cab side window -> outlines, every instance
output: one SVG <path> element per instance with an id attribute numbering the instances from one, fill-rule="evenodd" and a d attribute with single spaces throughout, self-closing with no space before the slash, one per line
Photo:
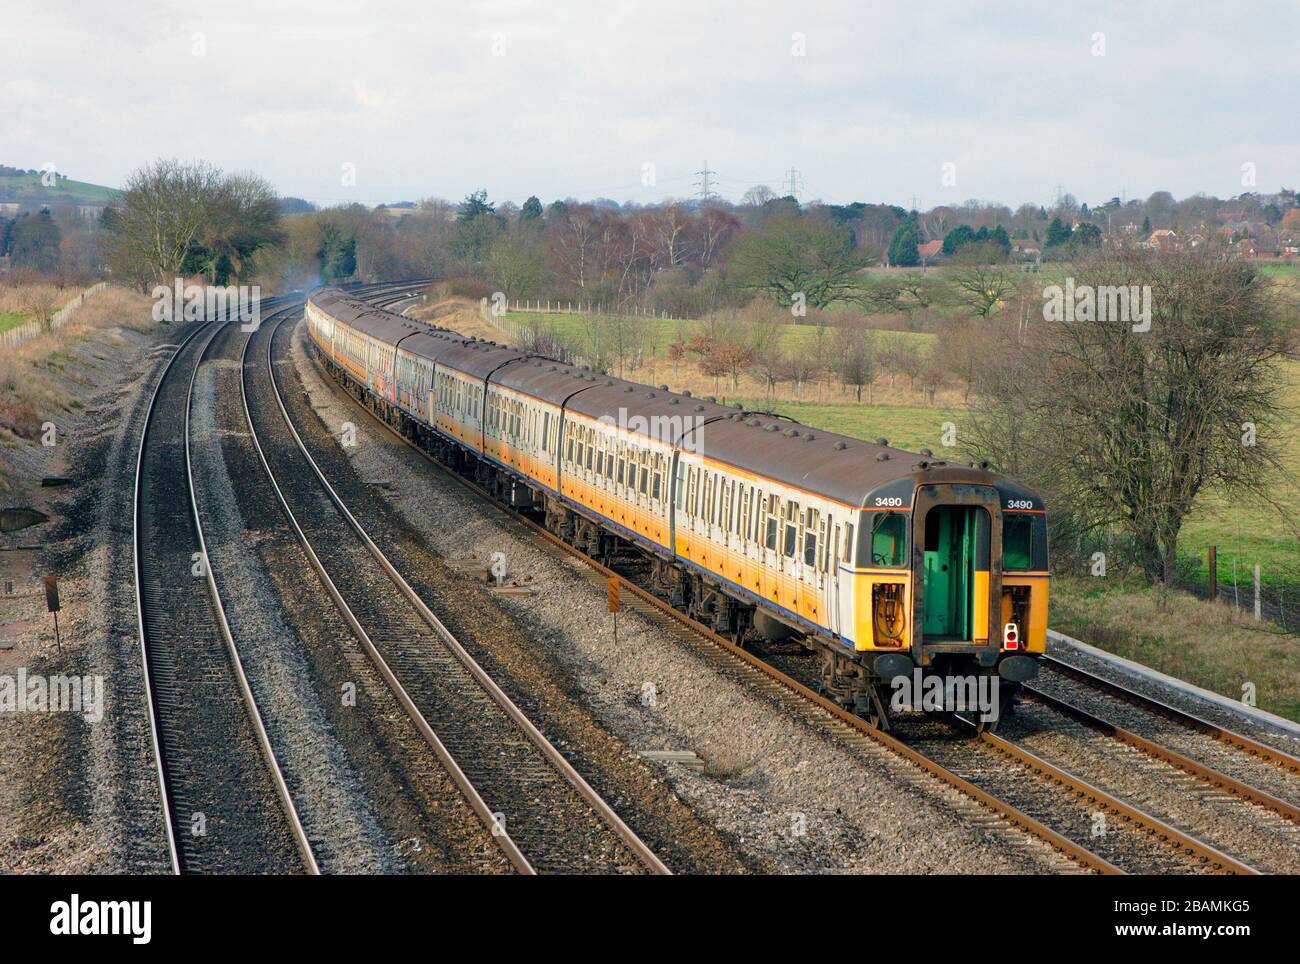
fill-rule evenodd
<path id="1" fill-rule="evenodd" d="M 906 559 L 907 523 L 906 514 L 898 512 L 877 512 L 872 521 L 870 565 L 886 567 L 895 567 L 904 566 Z"/>

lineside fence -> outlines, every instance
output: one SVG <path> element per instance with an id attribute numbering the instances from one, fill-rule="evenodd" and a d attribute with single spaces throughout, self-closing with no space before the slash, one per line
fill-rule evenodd
<path id="1" fill-rule="evenodd" d="M 66 323 L 85 302 L 89 298 L 107 289 L 108 282 L 100 282 L 84 290 L 52 315 L 47 323 L 37 318 L 0 334 L 0 346 L 13 349 L 47 331 L 56 330 Z"/>
<path id="2" fill-rule="evenodd" d="M 1252 617 L 1257 621 L 1268 620 L 1289 634 L 1300 634 L 1300 564 L 1289 566 L 1266 565 L 1252 558 L 1249 549 L 1232 546 L 1210 546 L 1194 555 L 1180 552 L 1173 582 L 1177 588 L 1204 599 L 1214 599 Z M 1077 571 L 1099 575 L 1096 569 L 1098 557 L 1103 556 L 1109 568 L 1124 569 L 1133 565 L 1132 556 L 1123 537 L 1098 534 L 1079 540 L 1076 556 L 1074 544 L 1069 547 L 1070 552 L 1058 553 L 1052 563 L 1058 568 L 1065 566 Z"/>

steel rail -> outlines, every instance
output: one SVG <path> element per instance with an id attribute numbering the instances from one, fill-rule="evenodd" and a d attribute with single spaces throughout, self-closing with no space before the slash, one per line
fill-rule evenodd
<path id="1" fill-rule="evenodd" d="M 151 393 L 138 447 L 133 496 L 133 562 L 138 636 L 148 712 L 161 804 L 172 875 L 181 874 L 180 857 L 166 774 L 163 746 L 161 740 L 155 689 L 149 664 L 148 647 L 142 591 L 142 479 L 146 444 L 160 391 L 181 353 L 211 322 L 199 326 L 175 347 Z"/>
<path id="2" fill-rule="evenodd" d="M 1274 747 L 1214 723 L 1142 693 L 1046 654 L 1040 657 L 1048 667 L 1097 688 L 1105 690 L 1121 698 L 1133 702 L 1211 737 L 1219 742 L 1285 770 L 1300 777 L 1300 759 Z"/>
<path id="3" fill-rule="evenodd" d="M 493 813 L 426 719 L 381 654 L 329 575 L 291 509 L 267 459 L 254 424 L 248 400 L 246 377 L 248 351 L 252 341 L 251 336 L 245 343 L 241 358 L 241 400 L 254 448 L 278 502 L 317 576 L 369 658 L 423 738 L 432 749 L 478 818 L 491 833 L 498 846 L 515 869 L 522 874 L 534 874 L 535 871 L 503 827 L 499 825 Z"/>
<path id="4" fill-rule="evenodd" d="M 992 733 L 986 731 L 978 733 L 978 739 L 1001 755 L 1012 759 L 1041 779 L 1060 786 L 1080 799 L 1084 799 L 1120 816 L 1125 822 L 1152 835 L 1160 842 L 1174 849 L 1196 856 L 1220 869 L 1232 874 L 1259 875 L 1259 871 L 1136 807 Z M 974 728 L 974 723 L 955 716 L 965 725 Z"/>
<path id="5" fill-rule="evenodd" d="M 485 671 L 428 607 L 374 541 L 348 508 L 311 455 L 293 423 L 276 380 L 272 354 L 275 330 L 267 340 L 266 362 L 268 375 L 280 412 L 289 431 L 324 491 L 382 569 L 423 620 L 435 633 L 501 709 L 643 865 L 653 874 L 671 874 L 669 869 L 551 743 Z M 494 833 L 503 833 L 492 821 L 488 824 Z M 282 506 L 289 509 L 277 487 Z M 283 318 L 277 323 L 276 330 L 285 322 Z M 262 460 L 270 475 L 269 465 Z"/>
<path id="6" fill-rule="evenodd" d="M 201 348 L 192 373 L 186 399 L 183 426 L 186 475 L 193 523 L 196 531 L 207 584 L 219 627 L 258 743 L 290 827 L 290 831 L 309 874 L 320 875 L 320 869 L 270 740 L 264 721 L 247 677 L 242 658 L 230 628 L 209 555 L 198 505 L 191 455 L 190 427 L 193 396 L 199 370 L 209 349 L 221 331 L 222 322 Z"/>
<path id="7" fill-rule="evenodd" d="M 1207 782 L 1213 787 L 1246 801 L 1272 811 L 1289 821 L 1300 824 L 1300 808 L 1173 750 L 1139 735 L 1076 705 L 1025 683 L 1023 692 L 1086 725 L 1142 752 Z"/>

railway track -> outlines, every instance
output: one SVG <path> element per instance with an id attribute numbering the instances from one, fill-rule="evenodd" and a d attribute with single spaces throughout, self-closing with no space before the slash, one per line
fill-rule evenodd
<path id="1" fill-rule="evenodd" d="M 276 334 L 293 313 L 287 312 L 246 341 L 241 369 L 244 407 L 252 438 L 270 485 L 318 578 L 381 676 L 515 869 L 522 873 L 593 872 L 668 872 L 667 868 L 501 690 L 422 601 L 363 528 L 325 478 L 293 426 L 283 400 L 272 355 Z"/>
<path id="2" fill-rule="evenodd" d="M 167 363 L 149 401 L 137 461 L 134 498 L 134 571 L 140 649 L 170 867 L 174 873 L 319 871 L 254 700 L 216 588 L 199 519 L 190 458 L 189 425 L 194 383 L 200 362 L 224 322 L 204 323 L 187 335 Z"/>

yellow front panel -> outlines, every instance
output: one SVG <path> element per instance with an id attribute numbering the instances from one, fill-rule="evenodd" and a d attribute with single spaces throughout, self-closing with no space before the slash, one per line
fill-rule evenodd
<path id="1" fill-rule="evenodd" d="M 1049 586 L 1050 578 L 1047 573 L 1018 573 L 1011 575 L 1003 574 L 1003 587 L 1026 586 L 1030 588 L 1029 614 L 1028 627 L 1022 627 L 1022 638 L 1024 642 L 1024 649 L 1029 652 L 1045 652 L 1046 648 L 1049 598 Z M 1002 619 L 1003 625 L 1011 620 L 1009 598 L 1004 595 Z"/>
<path id="2" fill-rule="evenodd" d="M 904 650 L 911 645 L 911 620 L 912 606 L 911 573 L 905 570 L 884 572 L 856 573 L 840 570 L 841 579 L 851 580 L 855 617 L 854 648 L 859 651 L 880 649 L 894 651 Z M 904 626 L 901 636 L 903 645 L 893 645 L 876 639 L 873 609 L 874 586 L 887 584 L 903 586 L 902 599 Z"/>

